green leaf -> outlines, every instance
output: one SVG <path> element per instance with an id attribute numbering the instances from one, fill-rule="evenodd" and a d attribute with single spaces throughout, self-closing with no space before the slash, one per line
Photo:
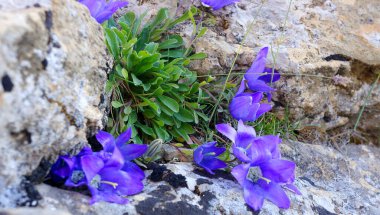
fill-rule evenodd
<path id="1" fill-rule="evenodd" d="M 105 28 L 105 35 L 107 43 L 108 48 L 115 59 L 118 59 L 119 57 L 119 52 L 120 50 L 119 45 L 119 41 L 118 41 L 116 33 L 111 29 L 107 28 Z"/>
<path id="2" fill-rule="evenodd" d="M 141 96 L 139 96 L 144 102 L 145 103 L 151 107 L 155 112 L 158 116 L 161 112 L 161 111 L 158 105 L 154 102 Z"/>
<path id="3" fill-rule="evenodd" d="M 156 138 L 156 136 L 152 128 L 149 127 L 139 123 L 136 123 L 135 126 L 139 128 L 145 133 L 153 137 L 154 138 Z"/>
<path id="4" fill-rule="evenodd" d="M 117 109 L 118 108 L 122 107 L 124 105 L 120 102 L 118 101 L 112 101 L 112 103 L 111 103 L 113 107 Z"/>
<path id="5" fill-rule="evenodd" d="M 179 112 L 179 104 L 173 99 L 167 96 L 161 95 L 162 96 L 158 96 L 157 98 L 163 105 L 167 107 L 172 111 L 176 113 Z"/>
<path id="6" fill-rule="evenodd" d="M 170 136 L 169 135 L 165 130 L 158 126 L 154 124 L 153 123 L 153 128 L 155 132 L 160 139 L 165 140 L 163 141 L 169 140 Z"/>
<path id="7" fill-rule="evenodd" d="M 180 108 L 179 112 L 174 114 L 175 117 L 179 120 L 183 122 L 193 122 L 194 120 L 193 113 L 190 111 L 186 109 L 182 108 Z"/>
<path id="8" fill-rule="evenodd" d="M 179 134 L 180 134 L 181 137 L 186 141 L 190 141 L 190 138 L 184 129 L 174 127 L 174 130 Z"/>
<path id="9" fill-rule="evenodd" d="M 194 60 L 201 60 L 207 58 L 207 54 L 205 53 L 197 53 L 195 54 L 194 54 L 188 57 L 187 59 Z"/>
<path id="10" fill-rule="evenodd" d="M 131 75 L 133 83 L 135 86 L 138 86 L 142 85 L 142 81 L 136 77 L 136 75 L 132 73 Z"/>
<path id="11" fill-rule="evenodd" d="M 207 27 L 201 27 L 196 37 L 196 39 L 197 39 L 205 35 L 208 29 Z"/>

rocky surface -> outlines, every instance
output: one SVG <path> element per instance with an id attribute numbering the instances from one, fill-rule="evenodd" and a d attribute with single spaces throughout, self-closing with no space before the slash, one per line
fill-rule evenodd
<path id="1" fill-rule="evenodd" d="M 42 198 L 34 190 L 32 184 L 42 181 L 49 167 L 47 161 L 54 161 L 59 153 L 64 153 L 87 142 L 86 138 L 101 128 L 104 115 L 105 101 L 103 94 L 107 75 L 107 55 L 101 26 L 92 19 L 85 7 L 74 1 L 51 0 L 53 1 L 19 1 L 0 1 L 0 77 L 1 81 L 0 92 L 0 112 L 1 116 L 0 127 L 0 207 L 13 207 L 17 205 L 34 205 L 36 199 Z M 41 167 L 37 168 L 41 161 Z M 33 173 L 33 177 L 27 177 Z M 25 8 L 26 3 L 30 4 Z"/>
<path id="2" fill-rule="evenodd" d="M 38 185 L 37 189 L 44 198 L 39 203 L 38 208 L 45 211 L 58 211 L 62 213 L 81 214 L 195 214 L 229 214 L 233 215 L 248 214 L 323 214 L 327 215 L 340 214 L 364 214 L 375 215 L 380 213 L 378 206 L 380 202 L 380 167 L 376 164 L 380 155 L 380 149 L 369 146 L 348 145 L 340 152 L 334 149 L 318 145 L 307 144 L 296 142 L 286 142 L 282 147 L 284 158 L 297 162 L 297 178 L 295 183 L 302 193 L 299 197 L 290 193 L 292 204 L 289 210 L 280 210 L 270 202 L 266 201 L 262 210 L 258 213 L 253 212 L 245 205 L 240 187 L 228 172 L 218 171 L 216 175 L 212 176 L 188 163 L 174 163 L 165 165 L 167 170 L 157 170 L 157 166 L 153 168 L 154 175 L 150 169 L 146 171 L 145 187 L 143 193 L 129 197 L 130 203 L 126 205 L 120 205 L 101 202 L 93 205 L 88 205 L 89 197 L 76 192 L 63 190 L 45 185 Z"/>
<path id="3" fill-rule="evenodd" d="M 278 90 L 274 98 L 279 115 L 283 114 L 285 107 L 289 108 L 291 117 L 295 120 L 301 121 L 303 125 L 312 125 L 323 132 L 344 126 L 350 127 L 356 120 L 360 108 L 364 103 L 364 99 L 376 77 L 376 71 L 380 71 L 380 12 L 380 0 L 293 0 L 288 14 L 289 1 L 279 0 L 242 0 L 241 2 L 218 11 L 211 11 L 203 7 L 203 26 L 208 27 L 208 31 L 204 37 L 194 42 L 195 51 L 208 53 L 208 58 L 199 63 L 195 63 L 191 66 L 201 74 L 223 74 L 227 73 L 249 26 L 253 23 L 242 48 L 233 71 L 235 73 L 244 70 L 250 65 L 259 49 L 264 46 L 272 46 L 273 50 L 269 57 L 268 66 L 274 66 L 282 71 L 283 77 L 276 85 Z M 359 127 L 363 132 L 372 135 L 373 139 L 363 141 L 376 143 L 380 129 L 380 84 L 374 90 Z M 199 1 L 183 1 L 178 9 L 176 2 L 169 0 L 160 1 L 146 1 L 141 5 L 132 2 L 126 10 L 132 10 L 141 13 L 147 10 L 149 14 L 155 14 L 160 7 L 169 7 L 172 15 L 188 8 L 193 4 L 200 6 Z M 191 24 L 185 24 L 178 29 L 189 41 L 193 30 Z"/>

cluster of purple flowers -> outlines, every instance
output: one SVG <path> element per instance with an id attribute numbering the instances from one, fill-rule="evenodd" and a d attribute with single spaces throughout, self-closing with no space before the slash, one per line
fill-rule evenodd
<path id="1" fill-rule="evenodd" d="M 91 193 L 92 197 L 90 204 L 100 201 L 105 201 L 113 203 L 124 204 L 128 203 L 127 196 L 139 193 L 143 190 L 143 185 L 142 181 L 145 177 L 144 172 L 132 161 L 145 153 L 147 149 L 147 145 L 135 144 L 128 144 L 131 134 L 131 129 L 128 129 L 116 139 L 109 133 L 101 131 L 95 136 L 104 149 L 98 152 L 94 152 L 88 147 L 84 147 L 78 155 L 70 157 L 69 155 L 59 157 L 56 163 L 52 166 L 50 174 L 53 181 L 57 182 L 61 182 L 68 187 L 75 187 L 86 186 Z"/>
<path id="2" fill-rule="evenodd" d="M 79 2 L 83 4 L 89 9 L 91 16 L 95 18 L 100 24 L 107 20 L 120 8 L 124 7 L 128 5 L 128 2 L 124 1 L 112 0 L 106 2 L 106 0 L 79 0 Z"/>
<path id="3" fill-rule="evenodd" d="M 233 117 L 238 120 L 238 128 L 236 130 L 228 124 L 220 124 L 216 125 L 216 129 L 225 136 L 232 141 L 232 152 L 242 163 L 236 166 L 232 170 L 232 174 L 243 188 L 244 192 L 244 198 L 247 204 L 255 210 L 259 210 L 263 205 L 264 199 L 269 200 L 281 208 L 290 208 L 290 201 L 284 190 L 285 189 L 297 194 L 300 194 L 299 190 L 293 185 L 295 178 L 295 163 L 287 160 L 281 159 L 281 155 L 279 145 L 281 141 L 280 137 L 275 135 L 257 136 L 253 127 L 244 124 L 245 121 L 254 121 L 271 109 L 271 105 L 261 103 L 265 92 L 269 102 L 271 99 L 271 92 L 275 90 L 268 84 L 280 80 L 280 75 L 278 71 L 270 68 L 265 68 L 268 47 L 261 49 L 252 65 L 246 73 L 236 94 L 230 104 L 230 112 Z M 194 161 L 210 173 L 213 174 L 212 170 L 223 168 L 227 166 L 224 162 L 216 157 L 226 150 L 222 148 L 215 147 L 216 141 L 199 146 L 194 152 Z"/>

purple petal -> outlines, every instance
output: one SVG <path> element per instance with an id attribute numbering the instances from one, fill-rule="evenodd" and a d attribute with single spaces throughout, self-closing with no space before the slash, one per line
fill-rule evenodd
<path id="1" fill-rule="evenodd" d="M 96 156 L 92 155 L 85 155 L 80 158 L 82 168 L 87 180 L 87 181 L 91 181 L 94 176 L 97 175 L 100 170 L 104 167 L 104 163 L 102 159 Z"/>
<path id="2" fill-rule="evenodd" d="M 260 106 L 260 104 L 256 103 L 252 103 L 252 97 L 248 95 L 242 95 L 244 96 L 234 97 L 232 100 L 229 107 L 230 112 L 233 117 L 238 120 L 249 121 L 251 121 L 256 115 L 257 110 Z"/>
<path id="3" fill-rule="evenodd" d="M 204 159 L 198 164 L 211 174 L 214 174 L 213 170 L 224 168 L 227 166 L 226 163 L 214 157 L 204 157 Z"/>
<path id="4" fill-rule="evenodd" d="M 284 183 L 286 184 L 293 183 L 295 178 L 295 163 L 287 160 L 273 159 L 261 164 L 260 167 L 263 177 L 264 177 L 273 181 L 277 183 Z"/>
<path id="5" fill-rule="evenodd" d="M 206 6 L 211 7 L 214 9 L 212 10 L 217 10 L 223 8 L 223 7 L 234 3 L 239 1 L 241 0 L 222 0 L 224 1 L 220 0 L 201 0 L 201 2 Z"/>
<path id="6" fill-rule="evenodd" d="M 281 186 L 276 183 L 271 182 L 269 183 L 263 180 L 260 180 L 257 182 L 264 191 L 265 193 L 265 198 L 272 202 L 280 208 L 282 208 L 286 209 L 290 207 L 290 200 L 284 191 L 281 187 Z"/>
<path id="7" fill-rule="evenodd" d="M 263 103 L 265 104 L 260 104 L 260 106 L 256 113 L 256 119 L 263 115 L 265 113 L 271 110 L 272 108 L 272 106 L 268 104 L 267 104 Z"/>
<path id="8" fill-rule="evenodd" d="M 222 147 L 216 147 L 217 142 L 213 141 L 215 142 L 209 142 L 204 144 L 200 146 L 203 150 L 202 149 L 202 154 L 205 156 L 207 156 L 206 154 L 211 153 L 213 153 L 213 155 L 208 155 L 208 156 L 212 156 L 214 157 L 218 156 L 223 153 L 226 149 Z"/>
<path id="9" fill-rule="evenodd" d="M 280 137 L 276 135 L 264 135 L 266 136 L 261 136 L 256 138 L 255 141 L 257 143 L 262 142 L 263 145 L 264 143 L 270 152 L 271 152 L 272 156 L 271 158 L 276 159 L 280 159 L 281 157 L 280 150 L 278 146 L 281 142 L 282 141 Z"/>
<path id="10" fill-rule="evenodd" d="M 61 181 L 69 177 L 72 170 L 74 166 L 74 159 L 69 157 L 70 156 L 60 156 L 56 162 L 52 165 L 51 170 L 52 179 L 55 181 Z"/>
<path id="11" fill-rule="evenodd" d="M 130 161 L 135 159 L 141 156 L 145 153 L 148 148 L 148 146 L 143 144 L 123 144 L 119 149 L 123 156 L 125 160 L 126 161 Z"/>
<path id="12" fill-rule="evenodd" d="M 108 152 L 112 152 L 115 146 L 115 142 L 114 137 L 109 133 L 104 131 L 100 131 L 96 134 L 96 138 L 103 147 L 104 150 Z"/>
<path id="13" fill-rule="evenodd" d="M 244 162 L 251 162 L 251 158 L 247 156 L 247 149 L 245 148 L 234 146 L 233 147 L 233 153 L 236 157 L 237 158 L 241 161 Z"/>
<path id="14" fill-rule="evenodd" d="M 261 80 L 267 83 L 271 83 L 272 81 L 272 83 L 278 81 L 280 78 L 280 73 L 275 68 L 273 75 L 273 80 L 272 77 L 272 68 L 266 68 L 265 67 L 264 72 L 267 75 L 263 75 L 259 77 L 259 80 Z"/>
<path id="15" fill-rule="evenodd" d="M 258 165 L 267 161 L 271 159 L 272 157 L 271 149 L 271 145 L 267 144 L 264 142 L 255 140 L 252 144 L 247 151 L 247 155 L 251 160 L 250 162 L 255 165 Z"/>
<path id="16" fill-rule="evenodd" d="M 237 166 L 236 166 L 232 169 L 231 173 L 239 183 L 239 184 L 243 186 L 245 183 L 246 179 L 250 166 L 250 164 L 241 164 Z"/>
<path id="17" fill-rule="evenodd" d="M 116 171 L 113 169 L 104 169 L 98 174 L 100 174 L 103 181 L 109 181 L 118 184 L 116 190 L 117 190 L 117 194 L 126 196 L 127 195 L 133 195 L 139 193 L 143 190 L 143 185 L 142 181 L 137 178 L 136 179 L 133 175 L 123 171 Z"/>
<path id="18" fill-rule="evenodd" d="M 132 132 L 132 129 L 130 128 L 128 128 L 125 132 L 121 133 L 117 139 L 116 138 L 116 143 L 117 147 L 119 147 L 123 145 L 124 144 L 128 143 L 129 139 L 130 140 Z"/>
<path id="19" fill-rule="evenodd" d="M 244 186 L 244 198 L 247 204 L 248 205 L 254 210 L 256 211 L 261 209 L 263 205 L 264 199 L 263 192 L 261 188 L 257 185 L 253 183 L 250 181 L 246 181 L 245 185 Z"/>
<path id="20" fill-rule="evenodd" d="M 266 63 L 266 59 L 268 52 L 268 47 L 265 47 L 261 49 L 257 55 L 251 66 L 246 73 L 244 77 L 247 79 L 248 83 L 252 81 L 256 81 L 262 74 L 264 72 Z"/>
<path id="21" fill-rule="evenodd" d="M 254 137 L 256 136 L 256 133 L 253 127 L 251 126 L 245 125 L 243 121 L 241 120 L 239 120 L 238 125 L 238 131 L 237 129 L 238 134 L 240 134 L 245 133 L 250 135 Z"/>
<path id="22" fill-rule="evenodd" d="M 103 187 L 106 187 L 104 191 L 100 192 L 95 188 L 91 187 L 89 187 L 90 193 L 91 191 L 92 198 L 90 201 L 90 205 L 91 205 L 97 202 L 104 201 L 112 203 L 122 204 L 126 204 L 129 203 L 129 200 L 123 196 L 117 195 L 112 191 L 113 187 L 110 185 L 102 185 L 102 188 L 104 189 Z"/>
<path id="23" fill-rule="evenodd" d="M 270 92 L 274 90 L 274 89 L 265 83 L 264 81 L 260 80 L 257 80 L 253 81 L 248 81 L 249 90 L 250 88 L 252 91 L 265 92 Z"/>
<path id="24" fill-rule="evenodd" d="M 195 163 L 199 165 L 200 163 L 203 159 L 203 148 L 200 146 L 196 148 L 193 153 L 193 156 Z"/>
<path id="25" fill-rule="evenodd" d="M 217 126 L 216 124 L 216 129 L 222 134 L 228 138 L 233 142 L 235 142 L 236 135 L 237 133 L 235 129 L 228 124 L 218 124 Z"/>
<path id="26" fill-rule="evenodd" d="M 241 82 L 240 86 L 236 94 L 236 96 L 241 94 L 244 93 L 245 89 L 246 91 L 246 81 L 243 75 L 243 78 Z"/>
<path id="27" fill-rule="evenodd" d="M 145 174 L 143 170 L 137 165 L 134 163 L 129 161 L 125 163 L 122 169 L 124 171 L 131 176 L 132 176 L 138 180 L 143 180 L 145 178 Z"/>
<path id="28" fill-rule="evenodd" d="M 285 187 L 285 188 L 298 195 L 302 195 L 303 194 L 299 191 L 297 187 L 292 184 L 287 184 L 283 186 Z"/>

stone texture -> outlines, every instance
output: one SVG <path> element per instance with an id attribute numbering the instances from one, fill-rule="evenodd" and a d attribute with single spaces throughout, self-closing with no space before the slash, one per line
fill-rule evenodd
<path id="1" fill-rule="evenodd" d="M 297 178 L 295 183 L 302 193 L 299 197 L 290 193 L 292 204 L 289 210 L 280 210 L 270 202 L 266 201 L 260 214 L 364 214 L 375 215 L 380 213 L 378 206 L 380 202 L 380 167 L 376 164 L 380 155 L 380 149 L 369 146 L 348 145 L 340 151 L 319 145 L 306 144 L 298 142 L 286 142 L 281 148 L 285 159 L 294 160 L 297 164 Z M 101 202 L 88 206 L 89 197 L 75 192 L 63 190 L 45 185 L 38 185 L 37 189 L 44 198 L 38 203 L 41 209 L 47 210 L 68 212 L 72 214 L 193 214 L 229 214 L 233 215 L 242 214 L 252 214 L 251 210 L 245 205 L 241 188 L 229 173 L 218 171 L 216 175 L 212 176 L 188 163 L 174 163 L 165 165 L 171 171 L 186 177 L 187 187 L 174 188 L 165 181 L 153 182 L 148 179 L 144 181 L 145 187 L 143 193 L 128 197 L 130 203 L 126 205 L 120 205 Z M 146 170 L 146 175 L 150 176 L 151 170 Z"/>
<path id="2" fill-rule="evenodd" d="M 107 75 L 107 63 L 108 59 L 101 26 L 91 18 L 86 8 L 73 0 L 67 1 L 53 0 L 51 1 L 42 1 L 38 4 L 33 4 L 40 1 L 27 1 L 30 5 L 26 8 L 22 7 L 26 2 L 19 4 L 15 1 L 0 1 L 1 8 L 0 17 L 0 77 L 1 81 L 0 92 L 0 113 L 1 117 L 0 126 L 0 207 L 34 204 L 28 200 L 28 196 L 33 196 L 32 184 L 42 181 L 48 169 L 47 160 L 54 161 L 59 153 L 65 153 L 87 142 L 86 138 L 102 127 L 102 122 L 106 105 L 103 94 Z M 40 169 L 36 169 L 40 162 L 45 163 Z M 33 176 L 25 180 L 24 176 L 31 175 L 34 169 Z"/>
<path id="3" fill-rule="evenodd" d="M 218 11 L 211 11 L 204 8 L 202 25 L 208 27 L 208 31 L 204 37 L 194 42 L 195 51 L 208 53 L 208 59 L 192 64 L 192 68 L 200 74 L 224 74 L 228 72 L 240 44 L 251 22 L 254 22 L 245 42 L 240 51 L 233 73 L 245 71 L 250 65 L 259 49 L 264 46 L 272 46 L 274 52 L 269 55 L 268 67 L 273 65 L 276 58 L 275 67 L 281 70 L 283 77 L 275 86 L 278 90 L 274 97 L 276 104 L 276 111 L 281 115 L 288 106 L 292 120 L 302 121 L 302 125 L 312 125 L 322 131 L 329 131 L 342 126 L 352 126 L 356 119 L 360 108 L 364 103 L 364 99 L 376 77 L 376 71 L 380 69 L 380 12 L 380 2 L 376 0 L 303 0 L 292 1 L 286 25 L 284 26 L 288 9 L 289 1 L 277 0 L 242 0 L 241 2 Z M 374 90 L 359 127 L 362 132 L 370 135 L 374 139 L 362 141 L 376 143 L 380 128 L 380 84 Z M 169 7 L 172 14 L 179 13 L 193 4 L 200 6 L 198 1 L 183 1 L 178 9 L 174 1 L 163 0 L 161 1 L 146 1 L 140 6 L 132 3 L 128 9 L 140 13 L 149 8 L 148 14 L 153 14 L 161 7 Z M 188 23 L 176 29 L 190 41 L 192 31 L 192 25 Z M 200 16 L 195 18 L 200 21 Z"/>

